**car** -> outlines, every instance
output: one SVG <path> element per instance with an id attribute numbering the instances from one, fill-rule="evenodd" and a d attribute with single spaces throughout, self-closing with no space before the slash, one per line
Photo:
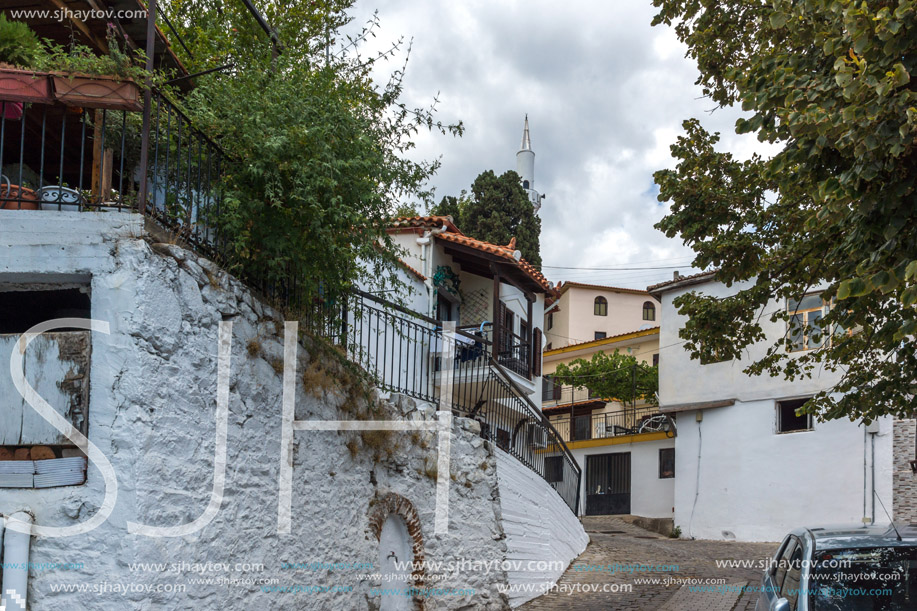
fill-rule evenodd
<path id="1" fill-rule="evenodd" d="M 755 608 L 759 611 L 906 611 L 917 609 L 917 525 L 888 524 L 801 528 L 794 530 L 787 535 L 765 569 Z"/>

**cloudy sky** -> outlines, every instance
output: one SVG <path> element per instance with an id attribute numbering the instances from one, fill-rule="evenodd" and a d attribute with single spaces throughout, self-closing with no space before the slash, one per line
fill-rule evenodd
<path id="1" fill-rule="evenodd" d="M 734 135 L 733 125 L 740 112 L 732 109 L 716 110 L 695 85 L 697 70 L 670 29 L 649 25 L 655 12 L 649 0 L 469 0 L 414 2 L 387 0 L 359 0 L 352 13 L 356 24 L 364 22 L 378 9 L 381 26 L 370 47 L 380 48 L 402 36 L 414 40 L 405 80 L 405 101 L 412 105 L 426 105 L 439 93 L 438 117 L 446 123 L 461 119 L 467 129 L 461 139 L 429 133 L 417 138 L 417 155 L 422 158 L 441 158 L 442 167 L 433 181 L 438 199 L 467 189 L 481 171 L 515 169 L 515 154 L 520 145 L 525 113 L 529 116 L 533 149 L 536 153 L 535 188 L 546 195 L 540 215 L 542 219 L 541 247 L 545 275 L 553 281 L 566 280 L 639 288 L 671 278 L 674 267 L 689 274 L 691 254 L 678 240 L 670 240 L 652 227 L 664 214 L 667 206 L 657 201 L 652 172 L 675 165 L 668 154 L 685 118 L 700 117 L 706 127 L 723 133 L 721 145 L 743 158 L 766 149 L 751 137 Z M 581 269 L 613 267 L 616 271 Z M 623 270 L 652 267 L 665 269 Z"/>

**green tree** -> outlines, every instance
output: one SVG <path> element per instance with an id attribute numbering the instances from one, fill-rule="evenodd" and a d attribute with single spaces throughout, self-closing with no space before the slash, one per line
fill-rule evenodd
<path id="1" fill-rule="evenodd" d="M 339 36 L 338 28 L 348 20 L 343 12 L 353 2 L 310 2 L 266 3 L 265 15 L 280 37 L 281 53 L 276 55 L 274 45 L 240 3 L 223 3 L 216 0 L 173 0 L 172 14 L 186 16 L 175 23 L 201 69 L 230 60 L 235 66 L 230 73 L 215 73 L 197 78 L 195 89 L 181 102 L 204 131 L 220 142 L 230 157 L 223 176 L 224 199 L 219 221 L 231 241 L 230 263 L 237 273 L 261 283 L 284 286 L 292 279 L 308 294 L 332 294 L 361 279 L 374 285 L 394 276 L 381 271 L 394 265 L 399 251 L 384 230 L 387 222 L 402 200 L 429 198 L 425 185 L 438 166 L 438 162 L 415 162 L 405 156 L 418 129 L 436 129 L 445 134 L 461 134 L 461 125 L 443 125 L 433 120 L 432 108 L 410 108 L 401 102 L 403 67 L 394 72 L 388 82 L 377 86 L 370 76 L 377 64 L 399 48 L 366 58 L 357 51 L 362 41 L 373 35 L 374 21 L 345 46 L 332 53 L 326 44 Z"/>
<path id="2" fill-rule="evenodd" d="M 716 279 L 728 284 L 746 280 L 751 283 L 732 297 L 718 299 L 689 293 L 674 300 L 680 312 L 691 317 L 681 335 L 693 357 L 741 358 L 745 347 L 764 338 L 759 321 L 770 299 L 795 300 L 820 285 L 833 307 L 820 328 L 855 331 L 836 335 L 821 348 L 790 356 L 782 339 L 770 347 L 766 356 L 746 368 L 747 373 L 781 375 L 792 380 L 821 368 L 844 371 L 840 383 L 810 400 L 804 408 L 825 418 L 873 418 L 883 414 L 908 415 L 915 410 L 917 358 L 914 337 L 917 326 L 917 85 L 911 76 L 917 68 L 917 4 L 912 0 L 854 2 L 849 0 L 775 1 L 739 0 L 653 0 L 659 11 L 653 23 L 671 25 L 701 69 L 698 84 L 719 105 L 740 104 L 750 114 L 736 123 L 737 133 L 756 133 L 759 140 L 783 145 L 774 158 L 739 161 L 715 147 L 719 136 L 707 133 L 696 120 L 685 122 L 686 134 L 671 148 L 678 167 L 655 173 L 662 201 L 671 200 L 671 211 L 657 226 L 670 237 L 678 235 L 696 251 L 695 267 L 717 269 Z M 772 322 L 788 320 L 791 314 L 781 307 L 768 314 Z"/>
<path id="3" fill-rule="evenodd" d="M 577 359 L 568 364 L 559 363 L 553 375 L 554 383 L 588 389 L 592 395 L 607 399 L 616 399 L 624 403 L 630 403 L 642 399 L 654 405 L 657 403 L 658 381 L 658 367 L 639 363 L 634 356 L 621 353 L 616 349 L 612 355 L 602 352 L 595 352 L 590 360 Z"/>
<path id="4" fill-rule="evenodd" d="M 541 220 L 537 215 L 521 184 L 521 179 L 515 171 L 508 171 L 497 177 L 493 171 L 489 170 L 480 174 L 472 184 L 470 196 L 463 191 L 458 198 L 447 196 L 431 209 L 431 214 L 451 215 L 457 225 L 465 234 L 480 240 L 499 245 L 506 245 L 515 236 L 517 249 L 521 251 L 524 259 L 536 266 L 541 266 L 540 245 Z"/>

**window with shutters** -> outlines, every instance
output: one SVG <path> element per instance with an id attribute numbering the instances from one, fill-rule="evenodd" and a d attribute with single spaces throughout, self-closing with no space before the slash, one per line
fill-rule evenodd
<path id="1" fill-rule="evenodd" d="M 535 328 L 533 333 L 532 342 L 532 374 L 536 377 L 541 376 L 542 372 L 542 332 L 540 328 Z"/>

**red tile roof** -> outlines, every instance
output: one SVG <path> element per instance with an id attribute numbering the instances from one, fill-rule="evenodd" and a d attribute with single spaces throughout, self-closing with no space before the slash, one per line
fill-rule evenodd
<path id="1" fill-rule="evenodd" d="M 624 293 L 644 295 L 648 295 L 648 291 L 639 289 L 634 289 L 601 285 L 588 284 L 569 281 L 565 281 L 559 289 L 559 293 L 563 294 L 567 289 L 572 287 L 612 291 Z"/>
<path id="2" fill-rule="evenodd" d="M 547 356 L 564 353 L 582 348 L 596 346 L 600 346 L 622 340 L 658 334 L 661 331 L 659 325 L 619 334 L 595 340 L 590 340 L 568 344 L 564 346 L 550 350 L 545 350 L 543 354 Z"/>
<path id="3" fill-rule="evenodd" d="M 445 232 L 434 236 L 438 239 L 452 242 L 484 252 L 502 257 L 522 271 L 549 294 L 555 293 L 553 287 L 540 271 L 523 259 L 516 260 L 514 256 L 515 237 L 508 246 L 495 245 L 459 234 Z"/>
<path id="4" fill-rule="evenodd" d="M 398 261 L 407 271 L 411 273 L 423 282 L 426 281 L 426 277 L 420 272 L 411 266 L 406 263 L 403 259 L 399 258 Z"/>
<path id="5" fill-rule="evenodd" d="M 713 270 L 686 276 L 681 276 L 665 282 L 652 285 L 647 288 L 647 292 L 655 295 L 662 292 L 683 286 L 698 284 L 712 279 L 717 270 Z"/>
<path id="6" fill-rule="evenodd" d="M 392 220 L 389 227 L 390 230 L 407 229 L 436 229 L 444 226 L 448 232 L 456 233 L 460 235 L 465 235 L 455 226 L 452 216 L 419 216 L 417 217 L 399 217 Z"/>

